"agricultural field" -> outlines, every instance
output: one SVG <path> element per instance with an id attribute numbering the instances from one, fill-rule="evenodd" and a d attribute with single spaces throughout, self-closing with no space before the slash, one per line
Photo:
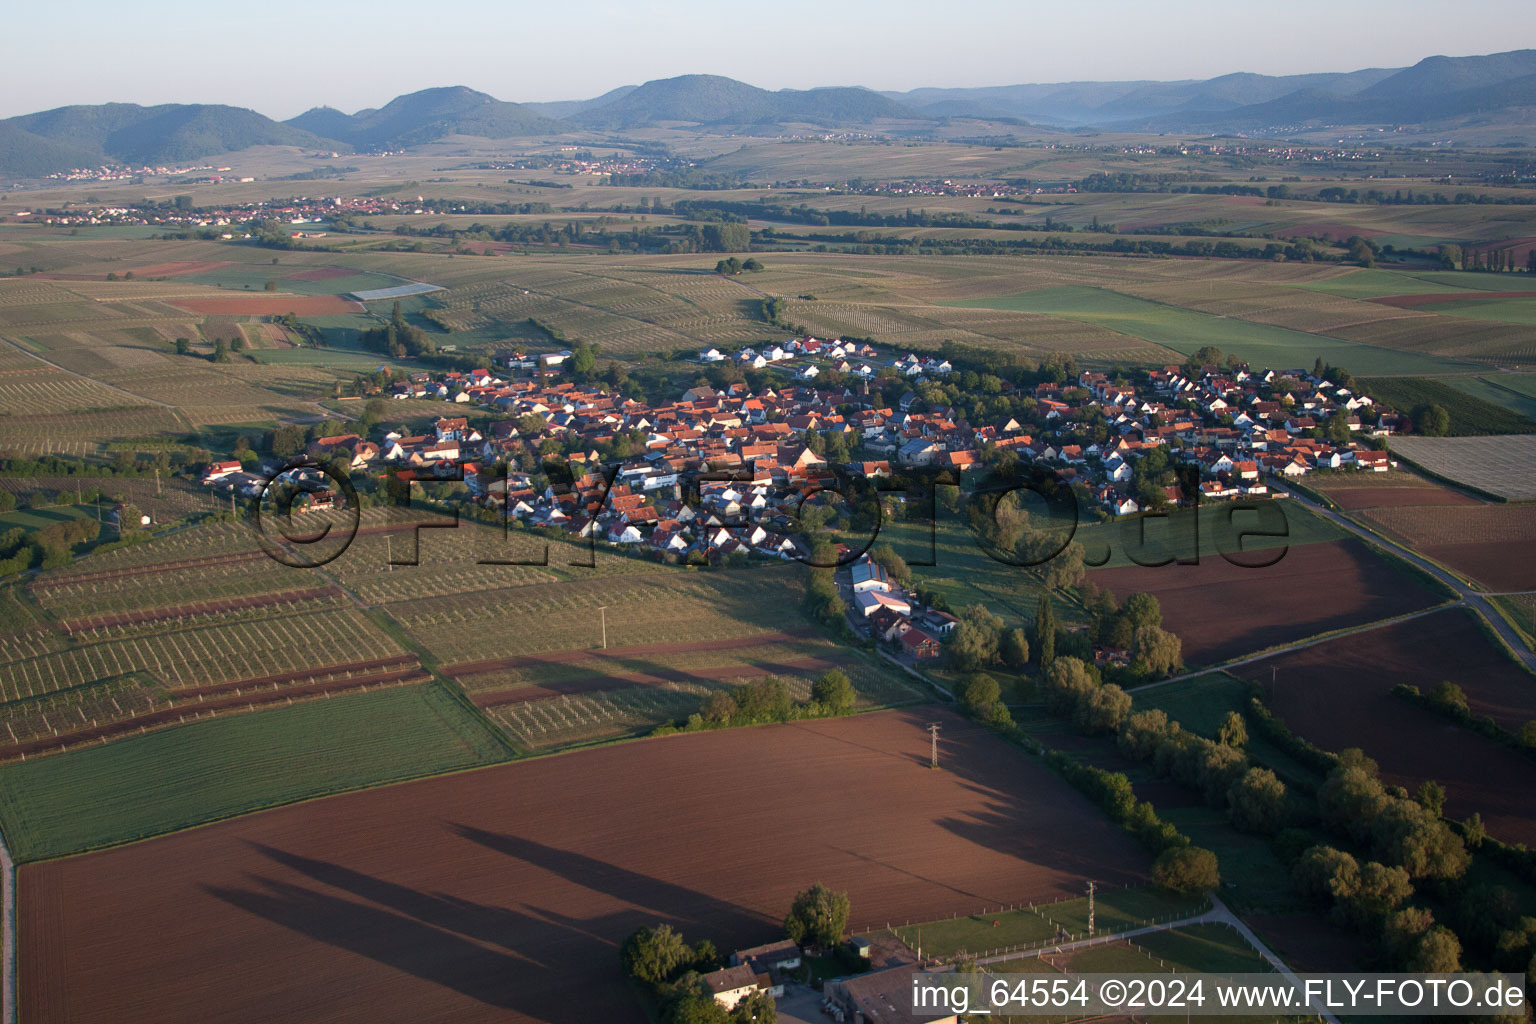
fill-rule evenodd
<path id="1" fill-rule="evenodd" d="M 1494 591 L 1536 590 L 1536 505 L 1523 503 L 1458 506 L 1407 504 L 1368 509 L 1360 514 L 1361 520 Z"/>
<path id="2" fill-rule="evenodd" d="M 775 938 L 790 897 L 812 877 L 851 895 L 854 930 L 1025 901 L 1045 902 L 1078 893 L 1086 876 L 1117 886 L 1141 880 L 1147 856 L 1061 780 L 981 727 L 946 713 L 925 709 L 661 739 L 564 755 L 297 805 L 115 850 L 21 867 L 21 932 L 56 937 L 22 947 L 20 993 L 26 1019 L 118 1020 L 151 997 L 164 1019 L 268 1020 L 273 1016 L 449 1016 L 464 1021 L 571 1019 L 643 1020 L 612 950 L 632 929 L 660 918 L 727 950 Z M 944 771 L 928 769 L 925 722 L 942 719 Z M 774 779 L 742 799 L 742 779 Z M 1048 836 L 1075 835 L 1070 855 Z"/>
<path id="3" fill-rule="evenodd" d="M 1164 627 L 1181 636 L 1185 661 L 1194 666 L 1212 665 L 1281 644 L 1430 607 L 1444 598 L 1354 538 L 1259 553 L 1265 562 L 1281 556 L 1270 565 L 1236 565 L 1223 558 L 1202 558 L 1198 564 L 1091 570 L 1090 581 L 1121 596 L 1141 592 L 1154 594 L 1161 603 Z"/>
<path id="4" fill-rule="evenodd" d="M 1447 789 L 1447 815 L 1458 819 L 1480 812 L 1491 834 L 1506 841 L 1528 843 L 1536 839 L 1536 825 L 1529 815 L 1529 794 L 1536 781 L 1536 761 L 1391 694 L 1398 684 L 1416 685 L 1425 694 L 1441 681 L 1451 680 L 1463 688 L 1474 716 L 1490 715 L 1503 727 L 1516 729 L 1536 716 L 1536 690 L 1532 676 L 1487 638 L 1471 612 L 1451 608 L 1413 621 L 1338 639 L 1235 670 L 1235 674 L 1263 685 L 1270 709 L 1296 733 L 1330 751 L 1359 746 L 1380 764 L 1384 780 L 1414 789 L 1425 779 L 1433 779 Z"/>
<path id="5" fill-rule="evenodd" d="M 1437 404 L 1446 409 L 1450 417 L 1450 436 L 1463 436 L 1531 433 L 1536 431 L 1536 421 L 1501 405 L 1470 394 L 1450 382 L 1457 378 L 1441 379 L 1398 377 L 1360 378 L 1359 387 L 1375 400 L 1408 414 L 1421 405 Z"/>
<path id="6" fill-rule="evenodd" d="M 376 690 L 332 699 L 312 700 L 244 715 L 210 719 L 56 757 L 46 757 L 0 767 L 0 825 L 14 856 L 21 861 L 48 858 L 131 841 L 298 800 L 365 786 L 493 763 L 508 756 L 489 728 L 440 687 L 429 684 Z"/>
<path id="7" fill-rule="evenodd" d="M 1319 356 L 1331 365 L 1345 366 L 1355 373 L 1437 373 L 1471 367 L 1456 360 L 1406 350 L 1388 351 L 1349 340 L 1194 310 L 1100 288 L 1072 285 L 985 299 L 974 299 L 956 305 L 1017 311 L 1081 321 L 1158 344 L 1187 355 L 1209 344 L 1258 366 L 1281 368 L 1308 365 Z"/>
<path id="8" fill-rule="evenodd" d="M 1444 438 L 1409 436 L 1394 438 L 1391 443 L 1392 451 L 1412 461 L 1415 465 L 1443 477 L 1513 500 L 1536 500 L 1536 438 L 1529 435 L 1467 438 Z"/>

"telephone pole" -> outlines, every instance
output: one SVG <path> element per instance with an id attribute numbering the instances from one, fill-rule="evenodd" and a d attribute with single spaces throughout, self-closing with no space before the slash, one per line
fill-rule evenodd
<path id="1" fill-rule="evenodd" d="M 1088 900 L 1088 928 L 1087 932 L 1089 937 L 1093 937 L 1095 929 L 1095 893 L 1096 883 L 1090 880 L 1087 884 Z"/>
<path id="2" fill-rule="evenodd" d="M 606 650 L 608 646 L 606 640 L 606 606 L 599 606 L 601 626 L 602 645 L 602 649 Z"/>
<path id="3" fill-rule="evenodd" d="M 930 722 L 927 727 L 931 737 L 931 757 L 930 768 L 935 769 L 939 768 L 937 746 L 938 734 L 942 724 L 938 722 Z"/>

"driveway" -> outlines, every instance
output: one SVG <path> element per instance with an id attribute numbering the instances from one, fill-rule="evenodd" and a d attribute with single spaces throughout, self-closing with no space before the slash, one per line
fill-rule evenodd
<path id="1" fill-rule="evenodd" d="M 777 1019 L 780 1024 L 825 1024 L 832 1019 L 821 1012 L 822 994 L 804 985 L 786 981 L 784 996 L 777 1001 Z"/>

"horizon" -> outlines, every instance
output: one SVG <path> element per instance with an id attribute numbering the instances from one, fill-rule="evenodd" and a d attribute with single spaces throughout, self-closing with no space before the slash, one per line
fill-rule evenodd
<path id="1" fill-rule="evenodd" d="M 301 25 L 284 45 L 300 70 L 311 50 L 326 70 L 273 78 L 268 61 L 230 62 L 211 78 L 203 61 L 161 60 L 146 68 L 134 55 L 163 50 L 162 25 L 181 24 L 177 37 L 229 35 L 217 12 L 180 0 L 173 0 L 166 21 L 150 24 L 113 4 L 87 3 L 88 20 L 100 27 L 87 38 L 69 40 L 78 71 L 59 83 L 57 50 L 36 46 L 7 60 L 8 81 L 0 118 L 80 104 L 126 103 L 207 103 L 249 108 L 281 122 L 318 106 L 351 113 L 424 89 L 459 84 L 508 102 L 533 103 L 591 99 L 618 87 L 685 74 L 717 74 L 770 90 L 855 86 L 879 92 L 1081 82 L 1203 80 L 1241 72 L 1279 76 L 1405 67 L 1431 56 L 1475 56 L 1535 46 L 1509 37 L 1526 10 L 1511 0 L 1499 0 L 1459 13 L 1453 24 L 1418 16 L 1435 8 L 1429 0 L 1365 0 L 1346 6 L 1302 0 L 1293 17 L 1262 27 L 1271 45 L 1261 54 L 1232 55 L 1231 39 L 1255 28 L 1251 14 L 1211 0 L 1180 0 L 1153 10 L 1116 0 L 1033 14 L 996 0 L 973 7 L 989 30 L 978 33 L 976 19 L 909 30 L 927 8 L 905 0 L 870 11 L 865 4 L 822 5 L 792 0 L 774 14 L 783 24 L 814 24 L 822 38 L 845 37 L 890 57 L 867 73 L 822 63 L 820 47 L 797 46 L 743 70 L 744 57 L 719 42 L 763 30 L 753 11 L 723 11 L 689 0 L 683 13 L 662 19 L 609 3 L 593 4 L 579 23 L 544 9 L 513 14 L 478 0 L 460 0 L 429 26 L 417 25 L 401 0 L 369 5 L 367 22 L 352 16 L 363 7 L 347 2 L 320 11 L 279 0 L 267 20 Z M 405 24 L 418 48 L 455 48 L 452 76 L 431 63 L 404 74 L 390 52 Z M 36 10 L 13 12 L 7 26 L 13 39 L 40 38 L 49 30 Z M 657 67 L 656 53 L 689 52 L 686 71 Z M 1122 28 L 1112 39 L 1089 40 L 1111 15 Z M 352 54 L 387 56 L 365 68 L 352 65 Z M 468 37 L 458 30 L 468 17 L 488 27 Z M 1329 20 L 1327 39 L 1315 38 L 1313 15 Z M 509 63 L 508 36 L 530 44 Z M 1031 42 L 1042 37 L 1054 44 L 1042 52 Z M 593 23 L 608 27 L 594 36 Z"/>

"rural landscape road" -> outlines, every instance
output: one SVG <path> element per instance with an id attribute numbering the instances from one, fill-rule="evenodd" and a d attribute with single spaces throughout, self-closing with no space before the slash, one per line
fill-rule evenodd
<path id="1" fill-rule="evenodd" d="M 1451 573 L 1387 537 L 1372 532 L 1345 516 L 1287 487 L 1286 491 L 1294 500 L 1339 526 L 1362 538 L 1383 548 L 1429 574 L 1456 592 L 1463 601 L 1480 615 L 1529 670 L 1536 671 L 1536 655 L 1490 602 L 1485 594 L 1470 587 Z"/>

